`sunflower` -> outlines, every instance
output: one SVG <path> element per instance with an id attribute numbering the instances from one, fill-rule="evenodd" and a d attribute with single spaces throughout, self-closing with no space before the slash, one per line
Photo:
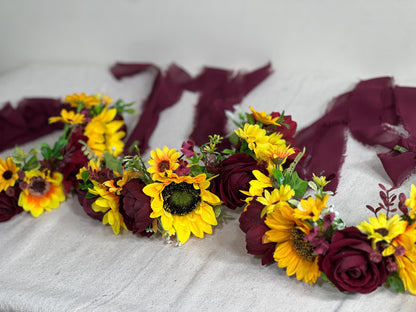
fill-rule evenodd
<path id="1" fill-rule="evenodd" d="M 120 233 L 120 229 L 123 228 L 127 230 L 123 217 L 119 211 L 119 196 L 109 190 L 109 188 L 93 180 L 94 187 L 89 189 L 89 193 L 99 196 L 92 204 L 92 209 L 96 212 L 101 212 L 105 214 L 102 221 L 103 224 L 110 224 L 113 230 L 114 234 L 118 235 Z"/>
<path id="2" fill-rule="evenodd" d="M 394 254 L 394 258 L 397 265 L 399 276 L 403 282 L 405 290 L 409 290 L 411 293 L 416 295 L 416 230 L 416 223 L 412 223 L 411 225 L 408 225 L 404 233 L 397 236 L 389 247 L 385 249 L 385 251 L 393 247 L 391 254 Z M 399 248 L 404 249 L 404 252 L 399 252 L 395 251 Z M 385 256 L 384 251 L 383 252 L 383 256 Z"/>
<path id="3" fill-rule="evenodd" d="M 91 108 L 97 105 L 100 101 L 98 97 L 93 95 L 91 95 L 87 96 L 84 92 L 80 94 L 75 94 L 66 96 L 65 101 L 65 102 L 69 104 L 73 107 L 77 107 L 79 106 L 84 107 Z"/>
<path id="4" fill-rule="evenodd" d="M 58 208 L 60 203 L 65 200 L 64 190 L 62 184 L 63 177 L 61 173 L 57 172 L 53 172 L 51 175 L 49 171 L 30 170 L 26 172 L 24 181 L 27 186 L 21 193 L 19 197 L 18 204 L 20 206 L 26 211 L 30 211 L 33 216 L 36 217 L 40 216 L 45 210 L 47 211 Z"/>
<path id="5" fill-rule="evenodd" d="M 217 220 L 212 206 L 221 204 L 220 199 L 208 190 L 210 183 L 205 174 L 201 174 L 195 177 L 187 176 L 179 176 L 173 175 L 168 178 L 163 178 L 158 182 L 150 184 L 143 188 L 143 192 L 152 198 L 151 207 L 153 211 L 150 216 L 152 218 L 160 218 L 161 225 L 168 235 L 176 234 L 178 239 L 181 243 L 185 243 L 189 239 L 191 231 L 198 238 L 203 238 L 205 233 L 212 234 L 212 225 L 217 225 Z"/>
<path id="6" fill-rule="evenodd" d="M 364 221 L 360 223 L 357 227 L 360 231 L 366 234 L 372 241 L 372 246 L 375 251 L 376 247 L 376 244 L 383 241 L 389 243 L 395 238 L 399 235 L 404 233 L 406 229 L 407 225 L 407 221 L 402 220 L 399 215 L 394 215 L 392 218 L 388 219 L 384 213 L 380 213 L 378 218 L 374 217 L 369 218 L 370 223 Z"/>
<path id="7" fill-rule="evenodd" d="M 50 117 L 49 119 L 49 123 L 62 122 L 68 124 L 79 124 L 83 123 L 84 119 L 84 115 L 77 113 L 76 113 L 73 111 L 67 111 L 66 109 L 62 109 L 61 112 L 61 116 L 55 117 Z"/>
<path id="8" fill-rule="evenodd" d="M 278 117 L 272 118 L 272 116 L 270 115 L 268 115 L 264 112 L 257 112 L 252 106 L 249 107 L 252 112 L 254 119 L 266 125 L 281 125 L 276 121 L 280 118 Z"/>
<path id="9" fill-rule="evenodd" d="M 8 189 L 9 187 L 13 187 L 18 179 L 18 173 L 19 169 L 17 166 L 10 157 L 8 157 L 5 162 L 0 156 L 0 192 L 1 192 Z"/>
<path id="10" fill-rule="evenodd" d="M 407 199 L 405 203 L 411 210 L 409 214 L 409 215 L 413 220 L 416 216 L 416 189 L 415 185 L 412 184 L 409 198 Z"/>
<path id="11" fill-rule="evenodd" d="M 271 229 L 265 233 L 265 242 L 277 242 L 274 254 L 275 260 L 280 268 L 286 268 L 286 272 L 288 276 L 296 274 L 297 279 L 311 284 L 315 283 L 321 272 L 320 271 L 317 263 L 318 259 L 313 253 L 313 247 L 304 238 L 309 234 L 310 230 L 300 219 L 295 218 L 293 209 L 288 205 L 283 205 L 280 209 L 276 209 L 269 215 L 265 218 L 265 224 Z"/>
<path id="12" fill-rule="evenodd" d="M 115 158 L 123 152 L 124 143 L 121 139 L 125 136 L 125 132 L 119 130 L 125 123 L 121 120 L 114 120 L 117 112 L 115 108 L 108 110 L 106 106 L 100 114 L 92 118 L 85 128 L 84 134 L 89 138 L 87 143 L 97 156 L 101 158 L 106 151 L 111 153 Z"/>
<path id="13" fill-rule="evenodd" d="M 159 176 L 169 177 L 173 173 L 171 172 L 175 170 L 179 167 L 179 163 L 177 160 L 180 154 L 179 152 L 176 152 L 176 149 L 170 149 L 165 145 L 161 151 L 158 147 L 155 151 L 151 151 L 151 159 L 147 162 L 151 167 L 146 170 L 151 174 L 153 179 L 155 179 Z"/>

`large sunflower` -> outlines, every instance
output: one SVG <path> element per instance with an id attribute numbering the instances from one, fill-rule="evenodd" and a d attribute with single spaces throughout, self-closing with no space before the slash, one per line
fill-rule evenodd
<path id="1" fill-rule="evenodd" d="M 6 190 L 10 187 L 14 186 L 15 183 L 18 179 L 18 173 L 19 169 L 9 156 L 5 162 L 0 156 L 0 192 Z"/>
<path id="2" fill-rule="evenodd" d="M 220 199 L 208 190 L 210 183 L 205 174 L 201 174 L 195 177 L 187 176 L 179 176 L 173 175 L 168 178 L 161 178 L 159 182 L 150 184 L 143 188 L 143 192 L 152 198 L 151 207 L 153 211 L 150 216 L 152 218 L 160 218 L 163 229 L 170 235 L 176 234 L 178 239 L 181 243 L 185 243 L 189 239 L 191 231 L 198 238 L 203 238 L 204 233 L 212 234 L 212 225 L 217 225 L 216 217 L 212 207 L 221 203 Z"/>
<path id="3" fill-rule="evenodd" d="M 304 238 L 309 232 L 309 228 L 302 223 L 302 221 L 294 217 L 294 211 L 289 205 L 285 205 L 275 210 L 265 218 L 265 223 L 271 229 L 265 233 L 268 242 L 276 242 L 277 244 L 274 254 L 274 258 L 280 268 L 286 268 L 287 275 L 290 276 L 296 273 L 296 278 L 310 284 L 315 283 L 321 272 L 320 271 L 317 262 L 317 258 L 313 253 L 313 248 Z"/>
<path id="4" fill-rule="evenodd" d="M 19 197 L 18 204 L 20 206 L 26 211 L 30 211 L 33 216 L 36 217 L 40 216 L 45 210 L 47 211 L 58 208 L 60 203 L 65 200 L 64 190 L 62 184 L 63 177 L 61 173 L 55 171 L 51 174 L 47 171 L 32 170 L 25 173 L 24 181 L 28 186 L 24 189 L 23 189 Z"/>

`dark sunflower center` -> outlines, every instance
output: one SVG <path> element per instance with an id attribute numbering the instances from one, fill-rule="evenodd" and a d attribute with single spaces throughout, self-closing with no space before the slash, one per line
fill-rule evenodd
<path id="1" fill-rule="evenodd" d="M 163 208 L 168 212 L 175 215 L 179 215 L 183 216 L 188 214 L 198 207 L 201 201 L 200 190 L 196 190 L 193 185 L 185 182 L 177 183 L 173 182 L 164 188 L 162 192 L 163 202 Z"/>
<path id="2" fill-rule="evenodd" d="M 290 234 L 290 238 L 293 246 L 297 253 L 303 258 L 308 261 L 313 262 L 315 259 L 317 257 L 313 255 L 313 247 L 311 246 L 309 242 L 304 239 L 305 235 L 302 231 L 294 227 L 293 227 Z"/>
<path id="3" fill-rule="evenodd" d="M 170 166 L 169 161 L 165 160 L 164 160 L 160 162 L 158 166 L 159 172 L 163 172 L 168 169 L 170 168 Z"/>
<path id="4" fill-rule="evenodd" d="M 382 235 L 383 236 L 389 235 L 388 234 L 388 230 L 385 228 L 378 228 L 380 229 L 375 229 L 374 231 Z"/>
<path id="5" fill-rule="evenodd" d="M 5 180 L 7 180 L 11 179 L 13 175 L 12 171 L 8 170 L 4 172 L 3 175 L 2 175 Z"/>
<path id="6" fill-rule="evenodd" d="M 47 193 L 49 191 L 50 187 L 50 183 L 44 180 L 43 178 L 39 177 L 33 177 L 30 181 L 30 183 L 28 187 L 30 194 L 34 196 L 40 197 Z"/>

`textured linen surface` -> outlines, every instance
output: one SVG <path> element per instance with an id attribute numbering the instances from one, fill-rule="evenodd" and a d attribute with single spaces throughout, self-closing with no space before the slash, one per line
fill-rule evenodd
<path id="1" fill-rule="evenodd" d="M 178 248 L 159 237 L 143 238 L 126 232 L 116 237 L 109 226 L 105 226 L 85 214 L 74 196 L 70 196 L 60 207 L 35 219 L 25 212 L 0 225 L 0 311 L 148 311 L 152 309 L 160 311 L 263 311 L 267 309 L 280 311 L 416 311 L 416 297 L 409 294 L 397 294 L 386 288 L 381 288 L 368 295 L 341 293 L 326 283 L 310 286 L 291 277 L 275 265 L 261 266 L 259 258 L 246 254 L 245 237 L 238 224 L 239 210 L 226 212 L 234 217 L 225 224 L 216 227 L 213 234 L 201 239 L 193 237 L 184 245 Z M 63 97 L 74 92 L 92 94 L 99 92 L 129 101 L 135 101 L 138 115 L 126 117 L 128 129 L 132 129 L 140 113 L 140 104 L 146 97 L 151 88 L 152 77 L 150 73 L 118 81 L 113 78 L 105 66 L 79 66 L 34 64 L 0 75 L 0 103 L 10 101 L 15 105 L 22 97 Z M 332 98 L 351 89 L 361 79 L 373 78 L 317 72 L 282 72 L 277 68 L 273 74 L 246 97 L 239 107 L 246 112 L 250 104 L 259 111 L 283 111 L 292 116 L 300 130 L 319 118 Z M 378 183 L 391 184 L 376 154 L 382 150 L 363 146 L 349 136 L 345 158 L 337 193 L 331 200 L 347 224 L 354 225 L 371 216 L 364 204 L 378 204 Z M 149 144 L 151 149 L 166 146 L 178 148 L 191 133 L 196 95 L 185 91 L 179 103 L 164 111 Z M 37 146 L 43 141 L 53 143 L 61 133 L 57 132 L 25 145 L 26 148 Z M 416 77 L 396 77 L 396 84 L 416 86 Z M 399 189 L 407 194 L 414 179 L 412 175 Z M 10 150 L 0 154 L 3 158 L 9 154 Z"/>

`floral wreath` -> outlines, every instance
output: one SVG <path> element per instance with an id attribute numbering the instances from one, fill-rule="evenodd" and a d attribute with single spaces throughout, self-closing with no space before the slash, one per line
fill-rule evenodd
<path id="1" fill-rule="evenodd" d="M 297 279 L 313 285 L 320 276 L 342 291 L 370 293 L 383 284 L 398 292 L 408 291 L 416 295 L 416 188 L 413 184 L 408 199 L 403 193 L 396 195 L 380 183 L 381 202 L 378 207 L 366 206 L 375 216 L 355 226 L 346 226 L 328 200 L 334 193 L 325 189 L 330 182 L 326 177 L 313 174 L 311 179 L 307 179 L 300 169 L 306 157 L 306 151 L 297 147 L 294 138 L 297 125 L 291 118 L 283 113 L 261 113 L 250 107 L 252 113 L 241 113 L 233 120 L 238 128 L 226 140 L 218 135 L 211 135 L 207 143 L 197 148 L 192 141 L 183 142 L 180 152 L 166 147 L 152 151 L 146 165 L 136 144 L 128 151 L 122 140 L 127 135 L 121 113 L 132 113 L 131 105 L 119 100 L 113 105 L 110 96 L 74 94 L 66 97 L 60 116 L 49 118 L 50 123 L 63 122 L 64 133 L 52 147 L 42 142 L 40 150 L 32 149 L 27 153 L 17 146 L 13 154 L 4 160 L 0 158 L 0 200 L 2 204 L 0 221 L 6 221 L 24 210 L 37 217 L 46 211 L 57 208 L 71 190 L 76 190 L 81 206 L 89 216 L 111 226 L 114 234 L 119 234 L 123 229 L 142 236 L 149 236 L 158 233 L 170 241 L 175 237 L 178 245 L 184 244 L 192 235 L 200 238 L 212 233 L 212 227 L 227 218 L 222 209 L 244 207 L 240 220 L 240 227 L 245 232 L 248 253 L 262 256 L 262 264 L 276 263 L 281 268 L 285 268 L 288 276 L 295 275 Z"/>

